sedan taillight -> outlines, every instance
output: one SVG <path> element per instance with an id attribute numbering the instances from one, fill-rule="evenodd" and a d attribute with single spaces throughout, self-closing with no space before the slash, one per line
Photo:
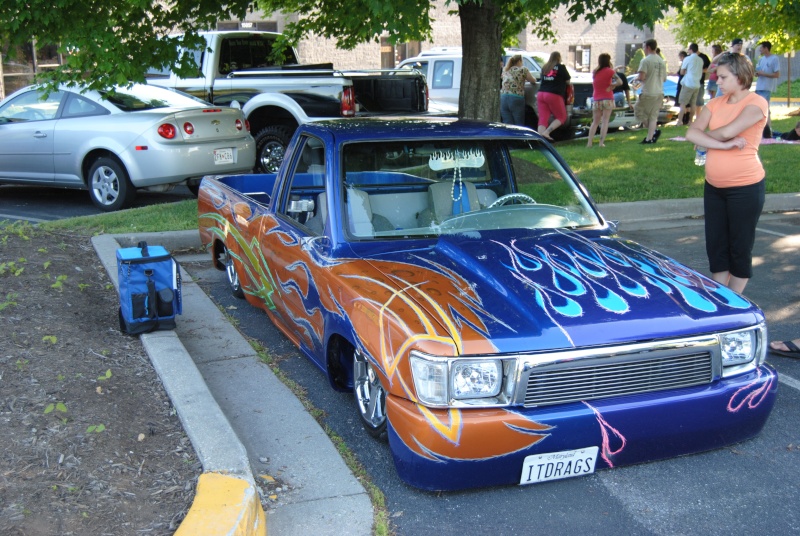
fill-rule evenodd
<path id="1" fill-rule="evenodd" d="M 246 119 L 245 122 L 245 127 L 248 133 L 249 132 L 251 131 L 251 126 L 249 120 Z"/>
<path id="2" fill-rule="evenodd" d="M 242 130 L 244 125 L 240 119 L 236 119 L 235 124 L 236 129 L 239 131 L 241 131 Z"/>
<path id="3" fill-rule="evenodd" d="M 166 123 L 159 126 L 157 130 L 158 134 L 162 136 L 163 138 L 168 139 L 174 139 L 177 133 L 177 129 L 173 124 Z"/>
<path id="4" fill-rule="evenodd" d="M 183 129 L 186 134 L 191 135 L 194 133 L 194 127 L 192 123 L 188 122 L 187 122 L 183 124 Z"/>

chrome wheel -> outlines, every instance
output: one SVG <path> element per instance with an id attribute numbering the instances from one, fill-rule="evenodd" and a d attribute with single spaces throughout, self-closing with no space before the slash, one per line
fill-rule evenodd
<path id="1" fill-rule="evenodd" d="M 367 431 L 374 437 L 379 438 L 385 437 L 387 425 L 386 408 L 386 393 L 372 365 L 357 349 L 354 353 L 353 366 L 353 389 L 362 423 Z"/>
<path id="2" fill-rule="evenodd" d="M 221 260 L 225 267 L 226 276 L 231 292 L 236 298 L 244 298 L 244 292 L 241 286 L 240 280 L 234 264 L 234 260 L 227 248 L 224 251 L 221 255 Z"/>

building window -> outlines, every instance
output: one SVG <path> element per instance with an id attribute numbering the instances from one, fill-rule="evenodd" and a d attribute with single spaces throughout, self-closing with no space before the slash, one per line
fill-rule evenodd
<path id="1" fill-rule="evenodd" d="M 629 43 L 625 44 L 625 64 L 628 69 L 630 75 L 638 70 L 638 63 L 634 61 L 637 57 L 637 52 L 643 48 L 641 41 L 636 43 Z M 644 57 L 643 50 L 638 56 L 639 60 Z M 634 66 L 632 62 L 636 64 Z"/>
<path id="2" fill-rule="evenodd" d="M 591 63 L 591 45 L 574 45 L 569 47 L 569 57 L 567 60 L 567 65 L 572 67 L 576 72 L 589 72 L 592 70 Z"/>
<path id="3" fill-rule="evenodd" d="M 421 50 L 421 43 L 418 41 L 414 41 L 392 45 L 386 37 L 381 37 L 380 54 L 381 52 L 381 68 L 386 69 L 393 69 L 402 61 L 408 58 L 418 56 Z"/>
<path id="4" fill-rule="evenodd" d="M 56 45 L 38 45 L 35 40 L 17 47 L 8 54 L 0 54 L 0 100 L 15 91 L 32 83 L 35 75 L 41 72 L 54 69 L 63 64 L 64 58 Z"/>

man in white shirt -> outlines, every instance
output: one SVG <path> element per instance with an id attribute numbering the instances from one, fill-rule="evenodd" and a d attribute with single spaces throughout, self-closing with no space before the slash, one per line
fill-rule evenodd
<path id="1" fill-rule="evenodd" d="M 696 103 L 698 92 L 702 91 L 700 82 L 703 72 L 703 61 L 698 54 L 698 46 L 695 42 L 689 45 L 690 54 L 683 61 L 680 72 L 683 77 L 681 80 L 681 89 L 679 97 L 679 102 L 680 108 L 678 116 L 679 120 L 676 124 L 680 124 L 680 120 L 684 115 L 688 107 L 689 113 L 689 119 L 687 125 L 691 125 L 694 119 L 697 110 Z"/>
<path id="2" fill-rule="evenodd" d="M 756 66 L 755 73 L 758 78 L 756 84 L 755 93 L 765 98 L 769 104 L 771 95 L 776 90 L 778 78 L 780 77 L 780 66 L 778 57 L 771 53 L 771 43 L 768 41 L 762 41 L 759 45 L 759 52 L 761 56 Z M 771 133 L 771 118 L 768 114 L 767 126 Z"/>

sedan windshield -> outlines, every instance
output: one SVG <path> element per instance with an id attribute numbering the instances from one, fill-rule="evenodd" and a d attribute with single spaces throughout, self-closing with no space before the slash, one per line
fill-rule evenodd
<path id="1" fill-rule="evenodd" d="M 580 186 L 560 163 L 550 148 L 535 140 L 462 139 L 458 140 L 415 141 L 347 144 L 343 149 L 345 216 L 349 233 L 357 238 L 429 236 L 450 233 L 520 228 L 535 229 L 579 228 L 600 225 L 598 216 Z"/>

